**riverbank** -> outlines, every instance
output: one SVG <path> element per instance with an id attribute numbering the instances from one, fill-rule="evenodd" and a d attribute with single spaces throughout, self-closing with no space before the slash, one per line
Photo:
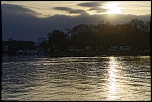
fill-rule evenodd
<path id="1" fill-rule="evenodd" d="M 2 56 L 42 56 L 57 57 L 87 57 L 102 56 L 150 56 L 150 52 L 120 52 L 116 51 L 118 52 L 114 52 L 102 51 L 103 52 L 99 51 L 69 51 L 71 52 L 67 51 L 59 51 L 57 52 L 52 52 L 44 54 L 25 54 L 27 55 L 23 54 L 9 53 L 3 53 Z"/>
<path id="2" fill-rule="evenodd" d="M 86 57 L 101 56 L 139 56 L 137 55 L 146 56 L 150 56 L 150 52 L 106 52 L 92 51 L 85 52 L 87 51 L 83 52 L 53 52 L 49 53 L 50 57 Z"/>

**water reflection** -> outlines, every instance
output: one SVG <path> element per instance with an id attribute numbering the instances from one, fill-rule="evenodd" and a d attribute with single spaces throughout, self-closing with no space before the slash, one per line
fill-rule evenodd
<path id="1" fill-rule="evenodd" d="M 118 84 L 116 79 L 117 77 L 117 73 L 118 69 L 117 71 L 118 64 L 115 58 L 114 57 L 110 57 L 109 60 L 109 71 L 108 69 L 109 76 L 109 80 L 108 78 L 109 82 L 108 88 L 109 88 L 108 92 L 109 96 L 108 94 L 109 98 L 109 100 L 114 100 L 115 99 L 117 95 L 115 94 L 117 94 L 117 90 Z"/>
<path id="2" fill-rule="evenodd" d="M 67 100 L 74 101 L 89 101 L 93 100 L 97 101 L 104 100 L 108 101 L 112 100 L 117 101 L 115 100 L 121 101 L 120 100 L 124 101 L 135 100 L 151 100 L 151 74 L 150 57 L 132 56 L 125 56 L 115 57 L 117 56 L 101 57 L 66 57 L 52 58 L 40 57 L 42 58 L 34 57 L 18 57 L 8 58 L 10 57 L 3 58 L 2 67 L 2 97 L 4 101 L 6 97 L 15 98 L 19 100 L 34 100 L 41 101 L 39 100 L 54 101 L 69 101 Z"/>

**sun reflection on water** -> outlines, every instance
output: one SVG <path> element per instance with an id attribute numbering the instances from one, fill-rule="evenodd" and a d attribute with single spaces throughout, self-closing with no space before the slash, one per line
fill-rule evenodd
<path id="1" fill-rule="evenodd" d="M 117 69 L 118 67 L 118 62 L 116 58 L 114 57 L 110 57 L 109 60 L 109 70 L 108 71 L 109 75 L 109 79 L 107 80 L 109 80 L 108 91 L 108 99 L 111 100 L 115 100 L 117 97 L 118 85 L 119 87 L 118 81 L 117 83 L 118 73 L 117 75 L 118 71 Z"/>
<path id="2" fill-rule="evenodd" d="M 151 87 L 151 75 L 150 56 L 110 56 L 106 57 L 62 57 L 53 58 L 21 57 L 8 57 L 3 59 L 2 68 L 2 100 L 9 100 L 14 99 L 24 101 L 28 100 L 39 101 L 62 101 L 60 100 L 67 101 L 126 101 L 144 101 L 151 100 L 151 91 L 150 93 Z"/>

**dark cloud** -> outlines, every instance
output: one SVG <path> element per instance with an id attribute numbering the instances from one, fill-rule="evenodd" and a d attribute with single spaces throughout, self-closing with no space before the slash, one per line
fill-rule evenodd
<path id="1" fill-rule="evenodd" d="M 101 6 L 101 3 L 103 2 L 82 2 L 84 3 L 80 3 L 76 5 L 87 7 L 94 7 Z"/>
<path id="2" fill-rule="evenodd" d="M 83 10 L 78 9 L 74 10 L 70 10 L 69 13 L 77 13 L 75 14 L 82 13 L 87 13 Z"/>
<path id="3" fill-rule="evenodd" d="M 71 14 L 76 14 L 87 13 L 83 10 L 79 9 L 74 9 L 66 7 L 55 7 L 52 9 L 65 11 Z"/>
<path id="4" fill-rule="evenodd" d="M 1 9 L 2 7 L 2 12 L 7 13 L 11 14 L 9 13 L 17 14 L 21 15 L 21 14 L 25 15 L 29 15 L 34 16 L 40 15 L 40 13 L 38 13 L 27 8 L 17 5 L 5 4 L 0 5 L 2 6 Z"/>
<path id="5" fill-rule="evenodd" d="M 67 11 L 71 10 L 71 8 L 65 7 L 55 7 L 52 9 L 59 10 Z"/>
<path id="6" fill-rule="evenodd" d="M 104 8 L 98 7 L 93 7 L 89 9 L 89 11 L 93 10 L 97 12 L 98 13 L 103 13 L 108 11 L 109 10 Z"/>
<path id="7" fill-rule="evenodd" d="M 96 15 L 90 15 L 86 13 L 83 13 L 79 15 L 75 16 L 60 15 L 56 15 L 44 18 L 38 18 L 34 16 L 31 16 L 31 13 L 26 13 L 26 11 L 28 11 L 35 12 L 25 8 L 21 8 L 16 5 L 16 6 L 18 9 L 17 11 L 25 11 L 21 13 L 12 13 L 16 11 L 16 9 L 14 5 L 14 9 L 9 12 L 7 10 L 9 9 L 5 8 L 5 10 L 3 4 L 2 5 L 2 37 L 5 41 L 6 40 L 11 37 L 17 40 L 29 40 L 36 41 L 37 43 L 37 39 L 40 37 L 47 37 L 47 33 L 48 33 L 54 29 L 57 29 L 65 31 L 66 28 L 71 28 L 79 24 L 96 24 L 100 21 L 105 20 L 103 21 L 108 21 L 112 24 L 118 24 L 128 22 L 132 19 L 137 18 L 142 20 L 149 21 L 151 16 L 152 15 L 144 15 L 142 16 L 117 14 L 117 15 Z M 24 9 L 26 10 L 23 10 Z"/>
<path id="8" fill-rule="evenodd" d="M 105 1 L 97 1 L 95 2 L 85 2 L 77 4 L 77 5 L 85 7 L 89 7 L 90 8 L 89 11 L 96 11 L 98 13 L 103 13 L 108 11 L 108 9 L 101 8 L 103 3 L 107 2 Z"/>

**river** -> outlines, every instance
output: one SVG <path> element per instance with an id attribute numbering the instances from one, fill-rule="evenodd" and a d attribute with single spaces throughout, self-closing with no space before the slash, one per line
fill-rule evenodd
<path id="1" fill-rule="evenodd" d="M 149 56 L 108 56 L 86 57 L 57 57 L 35 56 L 2 56 L 1 72 L 2 70 L 1 84 L 2 88 L 1 93 L 1 100 L 8 100 L 31 101 L 150 101 L 151 99 L 151 61 L 150 63 L 151 57 Z"/>

